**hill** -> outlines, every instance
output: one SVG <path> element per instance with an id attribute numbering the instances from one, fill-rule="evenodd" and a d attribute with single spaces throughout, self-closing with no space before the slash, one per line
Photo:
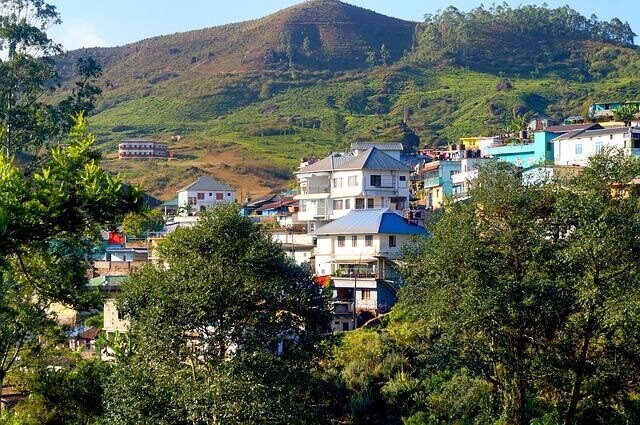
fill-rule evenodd
<path id="1" fill-rule="evenodd" d="M 179 186 L 205 172 L 238 187 L 242 197 L 253 196 L 290 185 L 292 171 L 303 156 L 325 154 L 357 139 L 418 141 L 422 145 L 455 142 L 458 137 L 499 132 L 512 120 L 514 111 L 544 112 L 557 118 L 572 114 L 584 114 L 589 103 L 605 99 L 633 100 L 640 97 L 636 68 L 640 58 L 637 48 L 616 40 L 595 39 L 567 30 L 557 44 L 551 34 L 528 34 L 521 13 L 505 9 L 475 13 L 488 25 L 474 38 L 443 40 L 438 46 L 425 33 L 427 29 L 445 29 L 440 16 L 430 17 L 418 28 L 413 48 L 412 41 L 416 24 L 387 17 L 334 0 L 311 0 L 258 20 L 167 36 L 157 37 L 122 47 L 76 51 L 57 63 L 64 77 L 73 75 L 72 60 L 90 53 L 104 66 L 104 78 L 110 82 L 90 121 L 106 156 L 105 166 L 166 200 Z M 167 141 L 176 133 L 182 136 L 180 142 L 169 142 L 177 157 L 173 161 L 115 160 L 114 149 L 120 139 L 131 136 L 151 136 Z M 530 61 L 511 41 L 498 48 L 490 42 L 493 37 L 500 40 L 523 40 L 532 45 L 522 51 L 536 50 L 533 40 L 544 40 L 542 60 Z M 568 10 L 541 8 L 553 22 Z M 509 90 L 501 90 L 497 84 L 507 76 L 512 84 Z M 468 16 L 461 17 L 466 25 L 477 24 Z M 439 55 L 424 56 L 430 51 Z"/>

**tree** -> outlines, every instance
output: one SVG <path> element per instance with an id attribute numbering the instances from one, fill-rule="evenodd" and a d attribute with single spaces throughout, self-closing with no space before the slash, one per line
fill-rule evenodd
<path id="1" fill-rule="evenodd" d="M 315 392 L 319 389 L 310 371 L 318 356 L 317 344 L 326 331 L 328 320 L 326 300 L 307 272 L 289 262 L 280 246 L 263 234 L 258 225 L 239 215 L 236 207 L 229 205 L 201 215 L 197 224 L 191 229 L 178 229 L 159 245 L 159 252 L 164 264 L 147 266 L 134 272 L 124 286 L 118 306 L 131 320 L 130 336 L 134 349 L 132 354 L 118 365 L 108 398 L 107 417 L 113 423 L 148 421 L 162 423 L 314 423 L 322 420 Z"/>
<path id="2" fill-rule="evenodd" d="M 368 51 L 367 54 L 366 62 L 369 67 L 372 68 L 376 65 L 377 61 L 377 55 L 375 51 Z"/>
<path id="3" fill-rule="evenodd" d="M 46 311 L 53 302 L 60 302 L 72 306 L 80 307 L 89 305 L 93 300 L 91 295 L 82 290 L 86 280 L 86 271 L 89 266 L 88 254 L 101 228 L 114 227 L 120 222 L 126 212 L 138 210 L 142 204 L 142 198 L 136 189 L 124 188 L 121 181 L 108 175 L 99 167 L 92 149 L 94 138 L 86 132 L 86 121 L 80 116 L 67 141 L 67 148 L 57 147 L 52 149 L 49 156 L 29 175 L 24 175 L 11 158 L 0 152 L 0 288 L 0 386 L 9 371 L 17 365 L 22 353 L 29 349 L 39 347 L 37 338 L 54 320 Z"/>
<path id="4" fill-rule="evenodd" d="M 423 323 L 432 336 L 432 342 L 422 357 L 433 373 L 466 374 L 472 378 L 485 380 L 500 401 L 494 405 L 494 421 L 501 417 L 512 423 L 528 423 L 535 419 L 571 424 L 591 422 L 604 417 L 623 421 L 633 417 L 629 398 L 639 390 L 637 381 L 640 315 L 640 207 L 638 190 L 630 183 L 640 172 L 640 161 L 621 152 L 606 152 L 591 158 L 589 166 L 578 177 L 560 180 L 541 185 L 524 185 L 518 173 L 500 166 L 481 171 L 478 189 L 473 191 L 469 202 L 449 205 L 433 228 L 433 237 L 408 255 L 405 273 L 408 285 L 400 296 L 398 307 L 405 319 Z"/>
<path id="5" fill-rule="evenodd" d="M 88 114 L 93 110 L 96 98 L 102 92 L 97 83 L 102 71 L 100 65 L 91 58 L 80 58 L 77 64 L 77 70 L 79 77 L 71 94 L 56 105 L 42 99 L 54 90 L 59 81 L 52 56 L 63 53 L 61 47 L 48 38 L 45 30 L 51 25 L 60 23 L 60 17 L 55 7 L 42 0 L 2 0 L 0 4 L 0 49 L 6 57 L 0 63 L 0 143 L 5 157 L 21 153 L 37 154 L 39 149 L 45 145 L 58 142 L 65 137 L 74 124 L 73 118 L 81 113 Z"/>
<path id="6" fill-rule="evenodd" d="M 564 271 L 562 284 L 571 289 L 571 310 L 555 340 L 554 353 L 561 362 L 552 372 L 556 378 L 553 383 L 567 399 L 565 423 L 591 422 L 594 417 L 625 417 L 624 407 L 615 405 L 639 389 L 637 381 L 640 341 L 638 330 L 640 323 L 640 218 L 640 194 L 633 182 L 640 173 L 640 159 L 630 157 L 620 150 L 607 150 L 602 154 L 591 158 L 589 167 L 568 185 L 563 184 L 556 191 L 557 198 L 554 219 L 559 226 L 558 233 L 564 235 L 562 255 L 557 258 L 558 264 Z"/>
<path id="7" fill-rule="evenodd" d="M 380 57 L 380 61 L 383 66 L 387 66 L 390 58 L 390 53 L 387 47 L 383 44 L 382 44 L 380 48 L 380 53 L 379 51 Z"/>
<path id="8" fill-rule="evenodd" d="M 483 170 L 478 190 L 473 193 L 472 202 L 450 206 L 433 230 L 433 237 L 423 245 L 422 250 L 412 253 L 410 265 L 405 271 L 412 284 L 405 294 L 403 309 L 413 309 L 416 316 L 421 313 L 439 335 L 434 348 L 435 352 L 450 350 L 457 353 L 452 361 L 486 380 L 503 399 L 504 414 L 509 422 L 527 424 L 531 418 L 527 407 L 533 386 L 534 360 L 541 352 L 540 342 L 548 332 L 552 332 L 560 314 L 564 311 L 562 297 L 555 297 L 557 289 L 552 283 L 554 270 L 548 260 L 554 256 L 555 247 L 551 240 L 540 236 L 546 234 L 544 227 L 548 213 L 544 188 L 530 187 L 523 189 L 520 179 L 508 167 Z"/>
<path id="9" fill-rule="evenodd" d="M 125 234 L 132 235 L 138 237 L 146 237 L 151 232 L 157 232 L 162 230 L 165 225 L 165 220 L 162 211 L 158 209 L 148 209 L 140 213 L 130 213 L 125 216 L 122 225 L 122 229 Z"/>
<path id="10" fill-rule="evenodd" d="M 46 83 L 54 79 L 55 75 L 50 56 L 61 52 L 61 48 L 48 38 L 45 32 L 47 26 L 61 22 L 55 7 L 39 0 L 5 0 L 0 3 L 0 48 L 7 57 L 0 64 L 0 138 L 5 156 L 10 156 L 17 152 L 40 145 L 51 131 L 49 118 L 53 113 L 52 108 L 40 101 Z"/>
<path id="11" fill-rule="evenodd" d="M 76 65 L 78 74 L 80 79 L 74 83 L 74 87 L 69 95 L 58 104 L 56 108 L 58 127 L 61 134 L 66 134 L 73 125 L 75 117 L 79 114 L 87 115 L 94 111 L 96 99 L 101 95 L 102 90 L 98 84 L 98 80 L 102 75 L 102 67 L 91 57 L 79 58 Z"/>
<path id="12" fill-rule="evenodd" d="M 16 423 L 47 425 L 67 424 L 72 425 L 79 425 L 94 424 L 102 414 L 103 408 L 103 390 L 111 369 L 111 365 L 98 359 L 81 359 L 75 356 L 68 359 L 73 363 L 67 368 L 57 369 L 50 367 L 44 362 L 36 366 L 32 366 L 27 373 L 29 379 L 28 388 L 30 394 L 27 400 L 18 404 L 14 410 L 14 415 Z"/>
<path id="13" fill-rule="evenodd" d="M 639 111 L 635 105 L 631 104 L 625 104 L 614 110 L 614 118 L 618 121 L 623 122 L 625 126 L 630 126 L 635 116 Z"/>

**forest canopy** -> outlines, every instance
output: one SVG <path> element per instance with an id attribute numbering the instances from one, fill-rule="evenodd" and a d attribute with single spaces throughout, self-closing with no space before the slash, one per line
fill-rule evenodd
<path id="1" fill-rule="evenodd" d="M 532 77 L 552 72 L 562 76 L 574 76 L 593 77 L 588 68 L 589 58 L 585 57 L 583 46 L 587 43 L 612 44 L 618 47 L 634 49 L 634 33 L 628 23 L 615 18 L 609 21 L 601 21 L 593 14 L 589 19 L 567 6 L 552 9 L 544 6 L 526 5 L 512 8 L 505 4 L 485 9 L 482 5 L 468 12 L 463 12 L 452 6 L 433 15 L 428 14 L 416 30 L 415 56 L 418 61 L 431 64 L 467 66 L 474 69 L 491 72 L 506 71 L 513 73 L 529 73 Z"/>

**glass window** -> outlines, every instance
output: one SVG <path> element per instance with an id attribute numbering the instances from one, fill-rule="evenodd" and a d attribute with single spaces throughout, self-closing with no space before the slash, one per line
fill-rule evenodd
<path id="1" fill-rule="evenodd" d="M 355 209 L 364 209 L 364 198 L 356 198 L 355 203 Z"/>
<path id="2" fill-rule="evenodd" d="M 374 208 L 374 199 L 372 198 L 367 198 L 367 208 L 370 209 Z"/>
<path id="3" fill-rule="evenodd" d="M 351 237 L 352 241 L 352 247 L 357 247 L 358 238 L 359 237 L 355 235 Z"/>
<path id="4" fill-rule="evenodd" d="M 381 185 L 381 175 L 371 175 L 370 178 L 370 182 L 371 186 L 376 187 L 380 187 Z"/>
<path id="5" fill-rule="evenodd" d="M 389 247 L 396 247 L 396 236 L 394 235 L 389 235 Z"/>
<path id="6" fill-rule="evenodd" d="M 373 236 L 371 235 L 365 235 L 365 246 L 369 247 L 373 246 Z"/>
<path id="7" fill-rule="evenodd" d="M 336 210 L 342 210 L 343 208 L 343 200 L 333 200 L 333 209 Z"/>
<path id="8" fill-rule="evenodd" d="M 362 289 L 362 300 L 370 300 L 371 298 L 371 289 Z"/>
<path id="9" fill-rule="evenodd" d="M 216 200 L 222 200 L 223 198 L 223 193 L 218 192 L 217 194 L 216 192 Z"/>
<path id="10" fill-rule="evenodd" d="M 204 200 L 205 198 L 205 193 L 199 193 L 201 192 L 197 193 L 197 199 L 200 200 Z"/>
<path id="11" fill-rule="evenodd" d="M 343 178 L 334 178 L 333 180 L 334 188 L 341 188 L 343 185 Z"/>
<path id="12" fill-rule="evenodd" d="M 349 176 L 348 179 L 348 186 L 352 187 L 358 185 L 358 176 Z"/>
<path id="13" fill-rule="evenodd" d="M 576 144 L 575 147 L 575 154 L 578 155 L 582 155 L 583 151 L 582 150 L 582 144 Z"/>
<path id="14" fill-rule="evenodd" d="M 595 143 L 595 153 L 600 153 L 602 151 L 603 147 L 603 142 L 601 141 L 599 141 Z"/>
<path id="15" fill-rule="evenodd" d="M 406 176 L 399 176 L 399 181 L 404 182 L 406 181 Z"/>
<path id="16" fill-rule="evenodd" d="M 351 209 L 350 203 L 350 199 L 346 199 L 345 201 L 344 199 L 344 209 L 348 209 L 347 210 Z"/>
<path id="17" fill-rule="evenodd" d="M 338 247 L 344 247 L 345 245 L 345 236 L 338 236 L 337 239 L 337 243 Z"/>

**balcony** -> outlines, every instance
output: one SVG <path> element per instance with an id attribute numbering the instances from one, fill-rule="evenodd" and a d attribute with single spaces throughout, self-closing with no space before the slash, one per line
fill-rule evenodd
<path id="1" fill-rule="evenodd" d="M 441 186 L 442 184 L 442 179 L 439 177 L 433 177 L 429 178 L 425 178 L 424 182 L 424 186 L 425 188 L 432 187 Z"/>
<path id="2" fill-rule="evenodd" d="M 330 187 L 328 186 L 301 186 L 300 189 L 300 195 L 321 194 L 326 194 L 330 193 Z"/>

